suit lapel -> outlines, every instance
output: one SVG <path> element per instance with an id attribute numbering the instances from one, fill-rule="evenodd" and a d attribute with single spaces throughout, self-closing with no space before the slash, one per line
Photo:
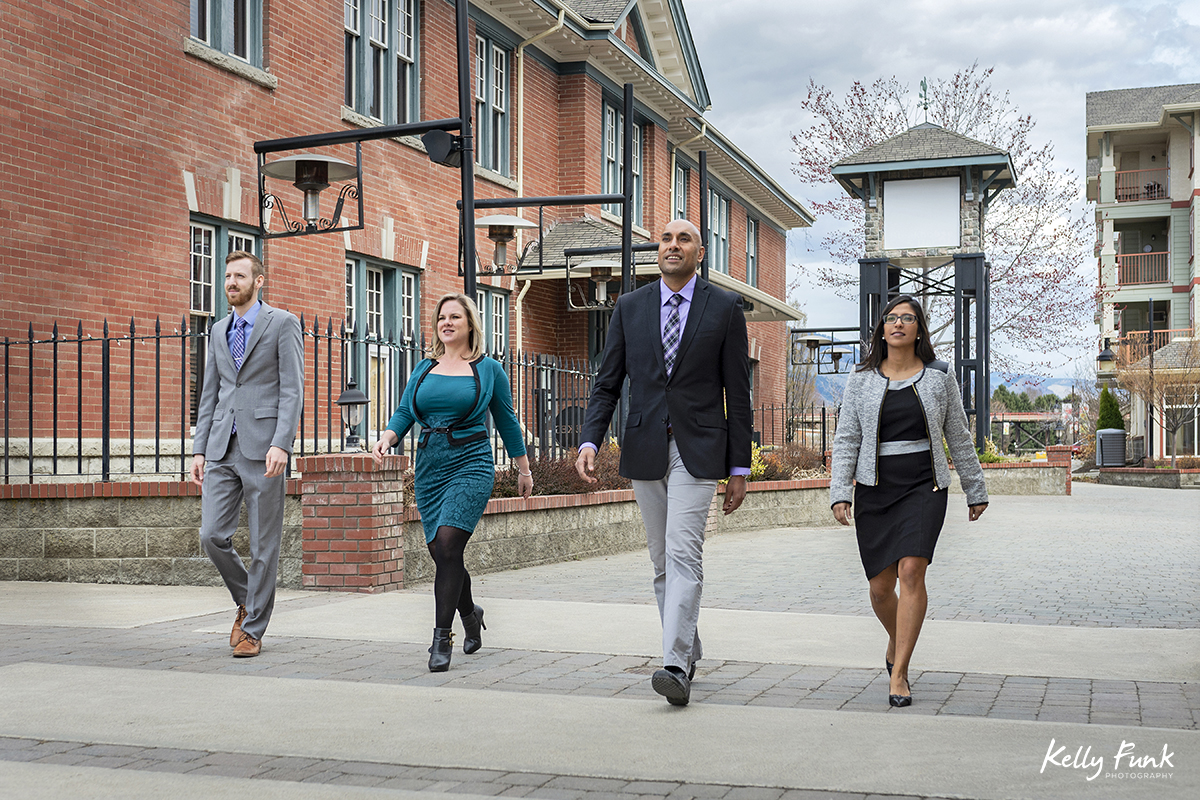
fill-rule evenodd
<path id="1" fill-rule="evenodd" d="M 217 356 L 225 362 L 230 369 L 236 369 L 229 347 L 228 338 L 228 331 L 235 313 L 231 311 L 226 317 L 214 323 L 210 331 L 210 347 L 215 347 Z"/>
<path id="2" fill-rule="evenodd" d="M 246 344 L 242 362 L 244 366 L 249 358 L 252 351 L 256 344 L 262 339 L 270 325 L 273 317 L 273 309 L 264 303 L 261 306 L 249 339 Z"/>
<path id="3" fill-rule="evenodd" d="M 676 368 L 671 377 L 677 374 L 696 331 L 709 299 L 708 284 L 697 276 L 687 320 L 682 333 L 680 343 L 675 362 Z M 659 348 L 661 354 L 661 335 Z"/>

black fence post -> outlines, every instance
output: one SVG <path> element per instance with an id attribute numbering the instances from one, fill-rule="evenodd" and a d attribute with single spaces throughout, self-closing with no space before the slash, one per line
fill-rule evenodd
<path id="1" fill-rule="evenodd" d="M 103 329 L 102 347 L 101 386 L 102 400 L 101 415 L 102 481 L 106 482 L 110 481 L 110 401 L 110 371 L 111 373 L 109 326 L 105 318 Z"/>
<path id="2" fill-rule="evenodd" d="M 160 473 L 161 438 L 161 318 L 156 316 L 155 327 L 155 448 L 155 473 Z"/>
<path id="3" fill-rule="evenodd" d="M 58 429 L 59 407 L 58 388 L 59 378 L 58 343 L 59 336 L 57 320 L 52 326 L 52 338 L 53 342 L 52 349 L 53 398 L 52 441 L 52 473 L 58 475 Z"/>
<path id="4" fill-rule="evenodd" d="M 130 323 L 130 335 L 129 342 L 130 346 L 129 403 L 129 441 L 130 451 L 129 455 L 130 475 L 134 475 L 135 471 L 135 375 L 136 368 L 135 361 L 136 340 L 134 320 L 131 316 Z"/>
<path id="5" fill-rule="evenodd" d="M 27 454 L 28 472 L 28 482 L 33 484 L 34 466 L 34 416 L 33 412 L 34 390 L 33 378 L 34 374 L 34 331 L 30 322 L 28 330 L 28 360 L 27 364 L 28 374 L 28 403 L 27 407 L 28 425 L 28 450 Z"/>
<path id="6" fill-rule="evenodd" d="M 189 425 L 187 409 L 188 363 L 188 342 L 190 334 L 187 315 L 182 315 L 180 326 L 180 381 L 179 385 L 180 397 L 180 432 L 179 436 L 180 480 L 186 480 L 188 476 L 188 470 L 186 464 L 185 443 Z"/>
<path id="7" fill-rule="evenodd" d="M 82 463 L 83 415 L 83 330 L 82 323 L 80 319 L 77 330 L 77 474 L 83 475 Z M 6 448 L 7 446 L 7 431 L 6 433 Z"/>
<path id="8" fill-rule="evenodd" d="M 4 339 L 4 377 L 5 381 L 4 390 L 4 461 L 5 484 L 9 483 L 9 442 L 10 426 L 9 421 L 11 404 L 10 403 L 10 375 L 9 364 L 10 342 L 7 335 Z"/>

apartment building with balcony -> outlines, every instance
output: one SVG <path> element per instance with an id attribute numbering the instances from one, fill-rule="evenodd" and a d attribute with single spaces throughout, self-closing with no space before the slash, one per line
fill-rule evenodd
<path id="1" fill-rule="evenodd" d="M 1100 329 L 1100 347 L 1107 340 L 1121 363 L 1134 363 L 1177 338 L 1195 336 L 1200 299 L 1200 273 L 1195 256 L 1198 231 L 1196 207 L 1200 186 L 1196 155 L 1200 121 L 1200 83 L 1089 92 L 1086 97 L 1087 199 L 1095 203 L 1099 300 L 1096 320 Z M 1131 413 L 1134 436 L 1145 433 L 1145 414 L 1135 407 Z M 1155 450 L 1159 451 L 1163 436 L 1155 434 Z"/>

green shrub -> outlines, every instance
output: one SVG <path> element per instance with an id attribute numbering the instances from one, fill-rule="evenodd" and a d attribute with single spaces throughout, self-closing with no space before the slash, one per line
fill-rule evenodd
<path id="1" fill-rule="evenodd" d="M 1108 387 L 1103 387 L 1099 399 L 1099 411 L 1097 429 L 1126 429 L 1117 398 L 1109 391 Z"/>

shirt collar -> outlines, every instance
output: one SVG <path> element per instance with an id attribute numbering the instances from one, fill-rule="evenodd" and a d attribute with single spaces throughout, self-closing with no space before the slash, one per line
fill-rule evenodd
<path id="1" fill-rule="evenodd" d="M 669 299 L 674 294 L 678 294 L 682 296 L 685 302 L 691 303 L 693 297 L 698 275 L 694 274 L 680 291 L 675 292 L 669 288 L 665 282 L 660 277 L 660 295 L 661 305 L 665 305 Z"/>
<path id="2" fill-rule="evenodd" d="M 235 310 L 234 312 L 235 322 L 238 318 L 245 320 L 246 326 L 253 327 L 262 304 L 260 300 L 256 300 L 256 301 L 244 316 L 239 317 Z"/>

